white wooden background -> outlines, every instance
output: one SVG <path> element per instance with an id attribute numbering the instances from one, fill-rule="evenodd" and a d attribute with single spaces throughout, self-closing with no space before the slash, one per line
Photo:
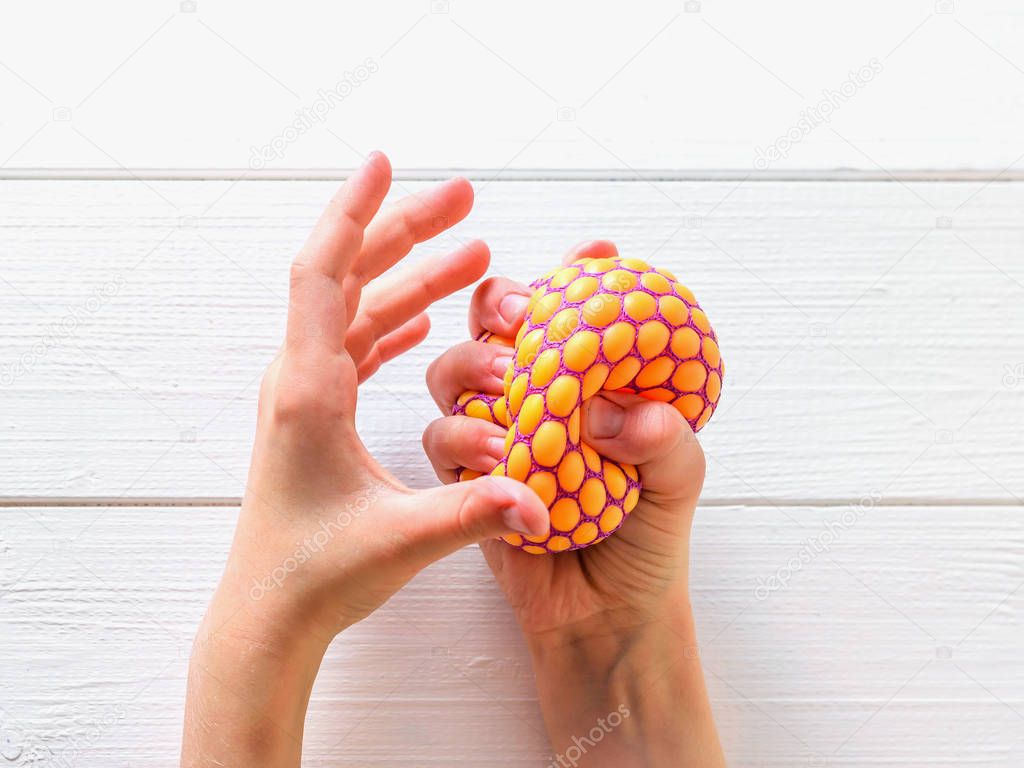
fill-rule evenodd
<path id="1" fill-rule="evenodd" d="M 0 756 L 10 765 L 157 766 L 175 762 L 189 643 L 225 559 L 252 438 L 256 384 L 283 331 L 287 264 L 337 180 L 372 147 L 388 150 L 398 170 L 397 195 L 464 168 L 479 192 L 475 213 L 425 254 L 477 235 L 492 244 L 495 271 L 527 279 L 548 268 L 573 241 L 599 235 L 686 276 L 715 323 L 729 367 L 722 408 L 702 437 L 710 470 L 694 538 L 694 593 L 704 662 L 726 750 L 734 766 L 1016 766 L 1024 762 L 1024 448 L 1024 185 L 1017 165 L 1024 157 L 1024 13 L 1010 0 L 830 4 L 661 0 L 647 4 L 406 2 L 384 4 L 111 2 L 7 5 L 0 29 Z M 527 657 L 477 549 L 469 549 L 425 572 L 384 609 L 334 643 L 313 696 L 305 756 L 309 766 L 548 765 Z M 426 362 L 465 333 L 466 292 L 437 307 L 428 343 L 380 372 L 361 394 L 360 422 L 371 449 L 411 484 L 432 483 L 417 435 L 434 414 L 420 379 Z M 804 132 L 797 122 L 865 65 L 878 71 L 840 100 L 829 122 Z M 792 129 L 797 137 L 784 158 L 766 165 L 755 158 Z M 299 136 L 285 133 L 292 120 L 319 110 Z M 352 81 L 328 107 L 319 92 Z"/>

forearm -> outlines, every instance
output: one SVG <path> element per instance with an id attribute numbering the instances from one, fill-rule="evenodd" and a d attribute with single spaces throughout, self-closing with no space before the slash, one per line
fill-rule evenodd
<path id="1" fill-rule="evenodd" d="M 529 639 L 543 714 L 555 756 L 555 765 L 627 768 L 634 766 L 705 768 L 719 768 L 724 762 L 707 696 L 690 609 L 681 607 L 665 620 L 631 628 L 579 627 L 551 636 Z"/>
<path id="2" fill-rule="evenodd" d="M 262 767 L 296 766 L 300 765 L 303 727 L 310 692 L 326 646 L 300 624 L 264 612 L 256 613 L 239 595 L 239 591 L 221 583 L 197 635 L 190 661 L 181 766 L 233 766 Z"/>

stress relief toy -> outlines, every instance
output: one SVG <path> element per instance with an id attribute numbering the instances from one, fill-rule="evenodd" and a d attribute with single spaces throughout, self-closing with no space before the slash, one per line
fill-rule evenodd
<path id="1" fill-rule="evenodd" d="M 526 482 L 550 509 L 550 530 L 545 536 L 506 535 L 504 541 L 534 555 L 589 547 L 614 533 L 638 502 L 641 484 L 636 467 L 602 457 L 580 438 L 581 404 L 601 391 L 625 392 L 672 404 L 697 432 L 712 416 L 720 395 L 724 368 L 715 334 L 691 291 L 666 270 L 656 269 L 635 258 L 580 259 L 531 283 L 533 291 L 524 322 L 514 342 L 485 332 L 477 340 L 514 347 L 513 359 L 504 379 L 504 396 L 497 397 L 469 390 L 458 398 L 452 413 L 483 419 L 507 428 L 505 455 L 492 472 Z M 462 468 L 458 480 L 477 478 L 478 472 Z"/>

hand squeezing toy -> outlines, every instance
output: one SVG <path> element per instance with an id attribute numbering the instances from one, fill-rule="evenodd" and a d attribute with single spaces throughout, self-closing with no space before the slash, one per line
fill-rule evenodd
<path id="1" fill-rule="evenodd" d="M 532 293 L 524 322 L 514 342 L 485 332 L 477 340 L 514 347 L 513 359 L 504 379 L 504 396 L 497 397 L 469 390 L 459 397 L 452 413 L 478 418 L 506 427 L 505 456 L 491 472 L 526 482 L 550 509 L 550 528 L 547 536 L 508 535 L 504 541 L 534 555 L 589 547 L 614 533 L 639 501 L 640 481 L 636 467 L 601 457 L 580 438 L 581 404 L 601 391 L 625 392 L 672 404 L 697 432 L 708 422 L 718 402 L 724 371 L 716 336 L 692 292 L 667 271 L 653 268 L 639 259 L 616 257 L 578 260 L 531 283 Z M 470 480 L 481 473 L 462 468 L 458 480 Z"/>

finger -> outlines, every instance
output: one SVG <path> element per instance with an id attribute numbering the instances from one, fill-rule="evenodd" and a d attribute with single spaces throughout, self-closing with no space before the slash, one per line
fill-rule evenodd
<path id="1" fill-rule="evenodd" d="M 364 165 L 349 178 L 332 199 L 292 266 L 286 338 L 286 344 L 294 347 L 325 346 L 335 353 L 343 351 L 349 311 L 344 292 L 345 273 L 352 258 L 359 251 L 364 228 L 378 209 L 390 184 L 390 164 L 382 153 L 373 153 Z"/>
<path id="2" fill-rule="evenodd" d="M 362 248 L 353 266 L 353 271 L 364 285 L 381 274 L 408 254 L 414 245 L 432 238 L 463 220 L 472 208 L 474 195 L 471 183 L 463 178 L 454 178 L 420 193 L 409 196 L 388 207 L 367 226 Z"/>
<path id="3" fill-rule="evenodd" d="M 606 240 L 594 240 L 580 243 L 569 250 L 563 257 L 562 262 L 563 266 L 567 266 L 580 259 L 587 258 L 610 258 L 618 255 L 617 248 L 613 242 Z"/>
<path id="4" fill-rule="evenodd" d="M 397 329 L 387 334 L 373 345 L 371 349 L 356 366 L 360 384 L 374 374 L 381 365 L 411 349 L 423 341 L 428 335 L 430 328 L 430 319 L 425 313 L 421 313 L 405 323 Z"/>
<path id="5" fill-rule="evenodd" d="M 473 341 L 461 343 L 447 350 L 429 365 L 426 374 L 426 382 L 431 395 L 443 414 L 450 414 L 457 398 L 465 391 L 472 390 L 497 395 L 504 392 L 504 376 L 512 360 L 512 348 L 503 345 Z"/>
<path id="6" fill-rule="evenodd" d="M 696 501 L 703 483 L 705 466 L 704 454 L 686 420 L 671 405 L 635 396 L 610 393 L 590 399 L 584 406 L 582 432 L 584 440 L 600 454 L 616 461 L 638 465 L 645 495 L 655 501 Z"/>
<path id="7" fill-rule="evenodd" d="M 548 511 L 537 495 L 527 485 L 505 477 L 486 476 L 470 481 L 437 487 L 406 496 L 399 503 L 399 517 L 397 524 L 408 541 L 418 565 L 425 566 L 467 545 L 514 532 L 529 535 L 544 535 L 549 529 Z"/>
<path id="8" fill-rule="evenodd" d="M 446 483 L 455 482 L 457 468 L 463 467 L 488 474 L 504 456 L 505 429 L 497 425 L 466 416 L 447 416 L 431 422 L 424 431 L 422 439 L 425 452 L 439 478 Z"/>
<path id="9" fill-rule="evenodd" d="M 485 273 L 490 260 L 490 251 L 483 241 L 475 240 L 460 247 L 448 255 L 427 259 L 396 274 L 377 280 L 364 290 L 360 308 L 348 332 L 346 347 L 355 361 L 360 361 L 377 341 L 438 301 L 476 281 Z"/>
<path id="10" fill-rule="evenodd" d="M 491 277 L 480 284 L 472 297 L 469 316 L 470 334 L 475 337 L 485 330 L 509 338 L 515 336 L 524 318 L 531 291 L 530 287 L 503 277 Z"/>

